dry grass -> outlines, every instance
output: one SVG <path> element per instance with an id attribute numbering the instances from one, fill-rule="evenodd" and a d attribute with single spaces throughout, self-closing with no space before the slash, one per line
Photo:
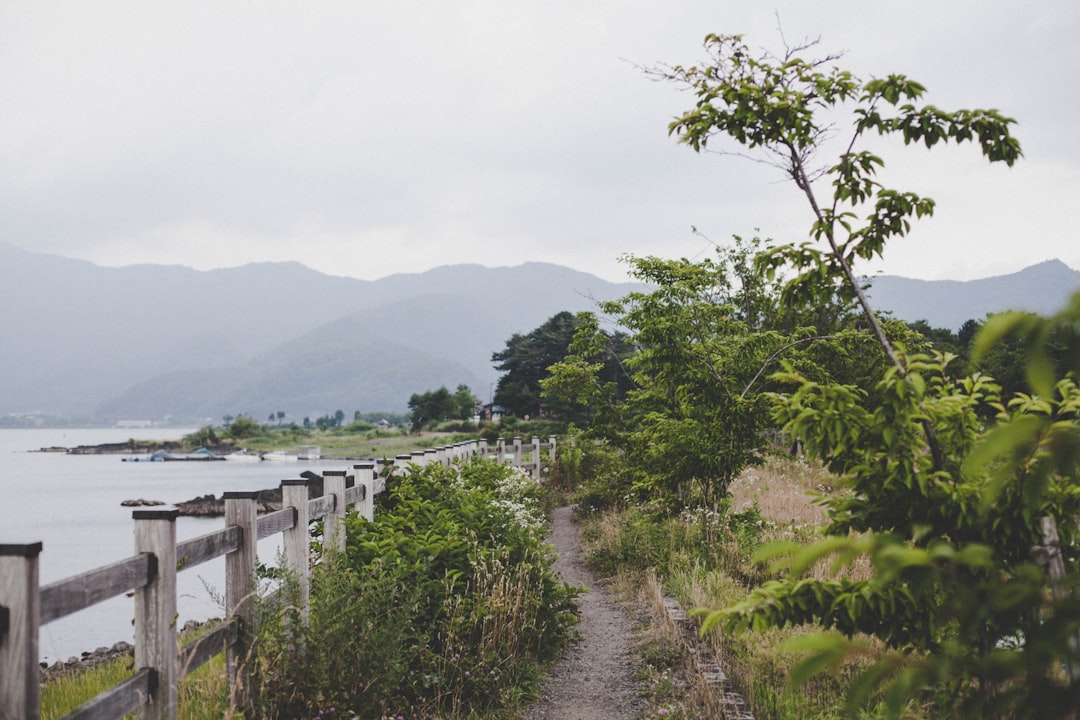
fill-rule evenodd
<path id="1" fill-rule="evenodd" d="M 632 510 L 595 516 L 586 523 L 585 538 L 593 561 L 602 561 L 615 576 L 615 584 L 649 611 L 642 637 L 644 656 L 663 656 L 675 639 L 674 629 L 660 614 L 664 592 L 677 598 L 684 608 L 721 608 L 744 600 L 755 584 L 774 575 L 749 564 L 750 549 L 737 546 L 744 536 L 724 531 L 723 524 L 702 536 L 702 523 L 692 517 L 673 518 L 660 524 L 645 521 Z M 820 676 L 796 691 L 787 688 L 790 670 L 799 658 L 783 646 L 794 637 L 817 631 L 812 626 L 730 634 L 718 630 L 701 639 L 698 651 L 719 657 L 724 671 L 760 718 L 839 718 L 844 690 L 863 666 L 884 650 L 871 641 L 868 655 L 845 666 L 837 676 Z M 781 456 L 746 471 L 731 487 L 733 512 L 740 513 L 755 507 L 766 521 L 761 541 L 792 540 L 808 543 L 817 539 L 827 520 L 824 507 L 815 500 L 839 491 L 835 478 L 818 464 Z M 870 576 L 869 560 L 860 557 L 852 566 L 837 570 L 826 560 L 819 562 L 807 575 L 816 579 L 865 578 Z M 676 701 L 667 699 L 669 709 L 683 711 L 685 717 L 715 717 L 715 703 L 687 690 Z M 712 548 L 711 555 L 700 553 L 703 540 Z M 661 688 L 664 676 L 653 676 L 653 684 Z M 658 568 L 661 580 L 647 570 L 648 566 Z M 688 690 L 696 684 L 689 674 Z"/>
<path id="2" fill-rule="evenodd" d="M 748 468 L 729 486 L 735 512 L 742 512 L 756 503 L 763 517 L 779 525 L 800 525 L 819 527 L 825 522 L 824 507 L 814 502 L 816 498 L 831 494 L 836 479 L 822 465 L 801 459 L 778 456 L 771 456 L 760 466 Z"/>
<path id="3" fill-rule="evenodd" d="M 812 542 L 827 522 L 826 509 L 820 502 L 837 492 L 837 478 L 818 463 L 782 455 L 768 457 L 763 465 L 746 469 L 730 486 L 733 510 L 739 512 L 756 504 L 762 516 L 773 524 L 765 536 L 766 541 L 793 540 L 804 542 Z M 809 571 L 808 576 L 816 580 L 843 579 L 867 579 L 873 574 L 868 557 L 859 557 L 848 567 L 835 568 L 828 559 L 821 560 Z"/>

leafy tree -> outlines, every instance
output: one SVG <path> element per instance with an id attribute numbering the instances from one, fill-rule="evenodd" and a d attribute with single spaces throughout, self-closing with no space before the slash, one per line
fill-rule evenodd
<path id="1" fill-rule="evenodd" d="M 499 378 L 494 395 L 494 403 L 506 407 L 510 413 L 519 417 L 529 416 L 536 418 L 546 413 L 542 402 L 540 381 L 549 375 L 548 368 L 565 357 L 577 327 L 577 319 L 572 313 L 563 311 L 550 318 L 537 328 L 525 335 L 513 334 L 502 351 L 493 353 L 492 360 L 496 369 L 505 373 Z"/>
<path id="2" fill-rule="evenodd" d="M 412 427 L 416 428 L 447 420 L 463 420 L 472 417 L 475 412 L 476 400 L 471 390 L 462 383 L 452 395 L 445 385 L 436 390 L 411 395 L 408 404 L 411 414 Z"/>
<path id="3" fill-rule="evenodd" d="M 781 355 L 816 337 L 805 329 L 797 339 L 766 327 L 777 324 L 776 291 L 754 273 L 753 258 L 761 243 L 737 238 L 733 248 L 719 248 L 717 261 L 662 260 L 654 257 L 628 258 L 633 276 L 657 289 L 635 293 L 603 305 L 603 311 L 629 331 L 628 342 L 638 351 L 622 361 L 634 384 L 624 394 L 600 376 L 600 359 L 608 341 L 594 318 L 581 318 L 581 332 L 572 345 L 573 353 L 551 369 L 552 377 L 544 381 L 545 397 L 587 405 L 599 412 L 591 430 L 623 450 L 629 463 L 641 473 L 638 491 L 675 511 L 689 502 L 702 502 L 715 507 L 726 495 L 728 485 L 747 464 L 755 461 L 766 440 L 761 430 L 772 424 L 762 391 L 767 385 L 766 369 Z"/>
<path id="4" fill-rule="evenodd" d="M 241 413 L 224 428 L 227 435 L 235 439 L 243 439 L 256 436 L 262 433 L 263 429 L 261 425 L 252 418 Z"/>
<path id="5" fill-rule="evenodd" d="M 470 388 L 466 385 L 460 384 L 451 398 L 451 409 L 450 414 L 453 419 L 470 419 L 475 415 L 478 402 Z"/>
<path id="6" fill-rule="evenodd" d="M 882 686 L 889 717 L 899 717 L 909 703 L 931 703 L 933 717 L 1075 717 L 1080 699 L 1080 655 L 1075 635 L 1080 626 L 1080 603 L 1068 589 L 1077 586 L 1075 518 L 1080 511 L 1080 393 L 1080 294 L 1063 313 L 1048 319 L 1014 313 L 989 322 L 976 343 L 980 353 L 1006 337 L 1020 344 L 1032 393 L 1000 400 L 996 384 L 981 374 L 955 381 L 946 370 L 953 356 L 920 354 L 892 341 L 862 292 L 853 267 L 859 261 L 881 256 L 887 240 L 907 234 L 912 220 L 933 213 L 932 199 L 886 187 L 876 179 L 885 161 L 865 148 L 868 135 L 896 135 L 909 143 L 975 142 L 988 159 L 1012 165 L 1022 154 L 1008 127 L 1013 121 L 992 110 L 945 111 L 922 102 L 923 86 L 899 74 L 863 82 L 835 64 L 836 58 L 805 59 L 809 46 L 790 48 L 780 57 L 754 54 L 738 36 L 708 36 L 708 65 L 656 71 L 694 90 L 697 105 L 672 123 L 670 131 L 697 151 L 722 136 L 782 170 L 804 196 L 814 216 L 810 242 L 776 248 L 764 265 L 772 273 L 791 267 L 797 274 L 783 289 L 786 301 L 810 304 L 838 296 L 855 300 L 888 363 L 871 405 L 860 387 L 815 382 L 792 370 L 778 378 L 795 384 L 794 393 L 778 396 L 777 417 L 841 478 L 850 491 L 828 499 L 831 538 L 806 550 L 776 546 L 769 551 L 789 576 L 760 587 L 742 604 L 710 613 L 704 626 L 760 627 L 811 622 L 842 633 L 800 640 L 810 656 L 792 675 L 801 680 L 860 651 L 856 635 L 865 632 L 904 652 L 872 664 L 851 687 L 849 712 L 854 717 L 874 689 Z M 874 571 L 869 580 L 816 581 L 801 576 L 815 562 L 830 554 L 842 565 L 868 555 Z M 850 113 L 851 129 L 834 164 L 812 166 L 842 113 Z M 1047 569 L 1059 548 L 1049 543 L 1059 535 L 1065 560 L 1051 576 Z M 1046 347 L 1057 332 L 1060 360 Z M 986 409 L 997 415 L 990 429 L 981 420 Z"/>

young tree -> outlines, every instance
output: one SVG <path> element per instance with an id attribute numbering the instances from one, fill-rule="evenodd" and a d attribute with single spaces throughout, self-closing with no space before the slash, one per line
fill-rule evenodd
<path id="1" fill-rule="evenodd" d="M 628 462 L 643 474 L 637 489 L 674 511 L 693 501 L 717 508 L 733 478 L 758 457 L 767 440 L 762 431 L 772 423 L 763 390 L 767 388 L 767 369 L 780 357 L 817 338 L 811 329 L 800 329 L 796 338 L 770 328 L 781 326 L 776 289 L 755 272 L 753 258 L 762 246 L 757 239 L 747 242 L 736 236 L 734 247 L 718 248 L 716 261 L 665 260 L 653 257 L 627 258 L 633 276 L 656 289 L 649 292 L 637 292 L 602 306 L 603 311 L 629 332 L 626 341 L 637 351 L 620 361 L 633 384 L 624 392 L 601 376 L 602 360 L 609 347 L 608 335 L 601 333 L 595 317 L 583 317 L 569 357 L 551 368 L 551 377 L 542 382 L 546 398 L 587 405 L 600 414 L 591 431 L 623 449 Z"/>
<path id="2" fill-rule="evenodd" d="M 912 220 L 933 213 L 932 199 L 883 186 L 876 178 L 885 161 L 866 148 L 868 136 L 897 135 L 906 143 L 974 142 L 990 161 L 1012 165 L 1022 154 L 1009 129 L 1013 121 L 992 110 L 946 111 L 922 102 L 923 86 L 899 74 L 864 82 L 836 65 L 836 57 L 806 59 L 810 46 L 788 48 L 783 55 L 756 54 L 737 36 L 708 36 L 709 64 L 654 71 L 695 91 L 696 106 L 673 122 L 669 130 L 697 151 L 720 137 L 738 144 L 744 153 L 780 168 L 806 200 L 814 218 L 809 242 L 777 248 L 764 265 L 770 273 L 789 266 L 797 273 L 784 290 L 785 300 L 809 305 L 838 296 L 855 300 L 889 364 L 871 405 L 860 388 L 810 380 L 795 371 L 785 375 L 797 390 L 779 398 L 777 417 L 846 483 L 850 492 L 829 499 L 831 539 L 783 561 L 790 577 L 761 586 L 743 604 L 711 613 L 705 623 L 754 628 L 808 622 L 839 630 L 847 638 L 866 632 L 905 652 L 873 664 L 852 687 L 849 710 L 854 716 L 871 690 L 884 684 L 888 715 L 898 718 L 908 702 L 931 703 L 933 717 L 1075 717 L 1080 695 L 1080 652 L 1074 635 L 1080 626 L 1080 604 L 1065 588 L 1077 586 L 1075 518 L 1080 511 L 1080 396 L 1074 375 L 1080 367 L 1080 296 L 1056 319 L 1010 315 L 983 330 L 981 349 L 1006 336 L 1016 339 L 1028 354 L 1028 380 L 1036 393 L 999 401 L 996 384 L 981 374 L 954 381 L 946 371 L 951 356 L 923 356 L 892 342 L 861 290 L 856 262 L 880 256 L 888 240 L 908 233 Z M 842 562 L 869 555 L 875 574 L 867 581 L 813 581 L 801 575 L 814 562 L 832 553 Z M 802 679 L 858 651 L 856 644 L 833 635 L 803 641 L 811 656 L 793 675 Z M 815 167 L 814 158 L 825 151 L 844 112 L 852 122 L 834 163 Z M 1043 559 L 1063 551 L 1067 561 L 1053 578 L 1031 555 L 1059 533 L 1061 542 L 1034 553 Z M 1055 331 L 1066 335 L 1061 363 L 1055 364 L 1042 347 Z M 982 418 L 988 409 L 998 419 L 986 430 Z M 793 548 L 773 548 L 777 558 Z"/>

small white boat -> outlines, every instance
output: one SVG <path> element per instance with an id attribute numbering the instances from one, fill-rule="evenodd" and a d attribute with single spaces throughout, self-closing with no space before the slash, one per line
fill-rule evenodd
<path id="1" fill-rule="evenodd" d="M 279 450 L 268 452 L 262 454 L 262 459 L 267 461 L 286 462 L 295 462 L 299 459 L 297 454 Z"/>
<path id="2" fill-rule="evenodd" d="M 259 454 L 245 449 L 224 455 L 226 461 L 241 462 L 259 462 L 263 459 Z"/>

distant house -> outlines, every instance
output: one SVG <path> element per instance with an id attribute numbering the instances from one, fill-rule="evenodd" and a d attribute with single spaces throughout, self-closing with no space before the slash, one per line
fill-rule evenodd
<path id="1" fill-rule="evenodd" d="M 482 406 L 481 417 L 484 421 L 498 424 L 502 416 L 506 414 L 506 408 L 503 406 L 490 403 Z"/>

